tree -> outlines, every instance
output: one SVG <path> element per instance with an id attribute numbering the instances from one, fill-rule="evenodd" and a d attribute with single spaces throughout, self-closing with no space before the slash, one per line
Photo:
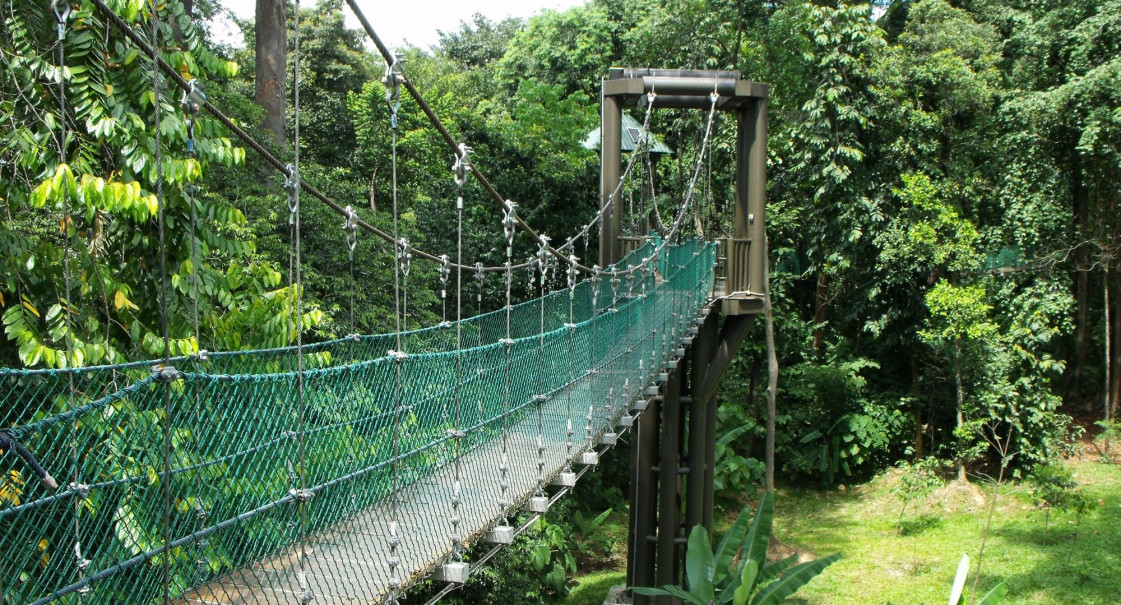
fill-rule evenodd
<path id="1" fill-rule="evenodd" d="M 272 132 L 278 145 L 284 145 L 286 141 L 285 111 L 286 105 L 287 43 L 287 15 L 285 0 L 256 0 L 255 43 L 256 68 L 255 73 L 255 101 L 266 111 L 263 124 L 266 129 Z"/>
<path id="2" fill-rule="evenodd" d="M 818 327 L 814 337 L 814 348 L 820 355 L 824 344 L 824 328 L 832 298 L 831 283 L 851 267 L 868 222 L 880 215 L 868 193 L 867 170 L 863 171 L 865 130 L 870 127 L 869 67 L 884 47 L 882 33 L 871 20 L 871 5 L 841 3 L 836 7 L 792 2 L 778 11 L 774 20 L 793 30 L 778 35 L 791 39 L 789 44 L 802 54 L 802 103 L 787 132 L 776 139 L 788 142 L 778 153 L 791 163 L 782 179 L 790 178 L 790 191 L 804 208 L 803 220 L 811 237 L 805 241 L 807 255 L 817 279 L 814 320 Z"/>
<path id="3" fill-rule="evenodd" d="M 925 296 L 930 315 L 926 328 L 919 333 L 923 340 L 936 347 L 949 358 L 952 368 L 956 407 L 956 429 L 959 440 L 969 443 L 972 435 L 965 434 L 967 417 L 965 376 L 967 368 L 983 364 L 985 357 L 994 346 L 998 335 L 998 326 L 989 319 L 990 306 L 985 301 L 985 290 L 979 286 L 957 286 L 943 279 Z M 965 480 L 966 455 L 963 446 L 958 446 L 959 479 Z"/>
<path id="4" fill-rule="evenodd" d="M 0 102 L 6 109 L 6 127 L 0 134 L 0 152 L 11 177 L 0 179 L 0 195 L 6 220 L 0 223 L 0 246 L 4 277 L 0 292 L 6 341 L 0 351 L 0 365 L 61 367 L 162 356 L 161 305 L 169 306 L 171 354 L 191 354 L 202 348 L 229 349 L 268 344 L 279 347 L 294 337 L 294 324 L 288 321 L 294 291 L 280 286 L 280 272 L 257 257 L 253 242 L 245 239 L 245 215 L 201 186 L 211 167 L 244 162 L 244 150 L 234 147 L 218 123 L 201 113 L 195 126 L 195 154 L 188 153 L 186 118 L 165 75 L 156 96 L 150 62 L 90 4 L 82 4 L 67 21 L 65 70 L 40 58 L 54 55 L 55 31 L 53 16 L 45 6 L 14 15 L 2 30 L 5 68 L 0 71 Z M 220 59 L 201 44 L 193 27 L 186 27 L 184 47 L 164 45 L 172 36 L 169 19 L 186 22 L 181 5 L 171 2 L 162 16 L 157 45 L 167 60 L 201 81 L 233 76 L 236 66 Z M 120 5 L 119 15 L 139 31 L 148 31 L 149 17 L 137 2 Z M 158 173 L 152 99 L 160 102 L 161 169 Z M 164 250 L 160 249 L 156 220 L 162 204 L 166 225 Z M 159 257 L 167 255 L 167 296 L 163 294 Z M 61 115 L 57 94 L 60 77 L 64 82 L 67 112 Z M 63 123 L 67 133 L 65 162 L 57 142 Z M 195 336 L 193 309 L 197 302 L 200 313 L 199 339 Z M 304 325 L 314 325 L 318 312 L 310 307 Z"/>

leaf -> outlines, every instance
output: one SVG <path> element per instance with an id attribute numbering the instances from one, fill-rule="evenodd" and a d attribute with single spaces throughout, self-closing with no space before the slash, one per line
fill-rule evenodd
<path id="1" fill-rule="evenodd" d="M 962 558 L 959 563 L 948 602 L 951 605 L 958 605 L 962 602 L 964 586 L 966 582 L 970 563 L 969 558 L 967 554 L 963 554 Z"/>
<path id="2" fill-rule="evenodd" d="M 773 522 L 774 494 L 766 491 L 760 499 L 752 525 L 745 542 L 747 550 L 744 554 L 745 560 L 764 561 Z"/>
<path id="3" fill-rule="evenodd" d="M 749 561 L 743 566 L 740 577 L 740 585 L 734 590 L 733 597 L 733 601 L 734 605 L 745 605 L 757 580 L 757 575 L 759 567 L 757 561 Z"/>
<path id="4" fill-rule="evenodd" d="M 733 429 L 717 440 L 716 445 L 719 446 L 726 446 L 734 440 L 749 430 L 755 427 L 751 424 L 744 424 L 734 429 Z"/>
<path id="5" fill-rule="evenodd" d="M 714 563 L 713 554 L 707 532 L 703 526 L 697 524 L 690 533 L 686 555 L 686 574 L 689 590 L 707 603 L 712 600 L 714 592 L 713 582 L 714 570 Z"/>
<path id="6" fill-rule="evenodd" d="M 717 547 L 715 555 L 715 565 L 714 582 L 718 584 L 729 573 L 732 559 L 744 544 L 744 540 L 751 518 L 749 510 L 745 508 L 722 539 Z"/>
<path id="7" fill-rule="evenodd" d="M 840 553 L 793 567 L 779 579 L 770 584 L 759 593 L 752 602 L 752 605 L 777 605 L 793 594 L 804 585 L 822 572 L 827 566 L 840 559 Z"/>
<path id="8" fill-rule="evenodd" d="M 661 588 L 636 587 L 632 590 L 639 594 L 650 596 L 671 596 L 676 597 L 682 601 L 696 605 L 709 605 L 709 601 L 705 601 L 690 593 L 685 591 L 678 587 L 670 585 L 666 585 Z"/>
<path id="9" fill-rule="evenodd" d="M 1004 582 L 1001 582 L 996 586 L 979 601 L 978 600 L 977 605 L 994 605 L 1000 602 L 1007 593 L 1008 589 Z"/>
<path id="10" fill-rule="evenodd" d="M 757 582 L 761 584 L 766 583 L 779 576 L 787 569 L 797 563 L 797 555 L 792 555 L 766 566 L 761 570 L 757 578 Z"/>

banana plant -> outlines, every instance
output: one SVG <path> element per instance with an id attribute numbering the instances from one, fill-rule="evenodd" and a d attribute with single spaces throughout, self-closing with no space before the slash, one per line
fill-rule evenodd
<path id="1" fill-rule="evenodd" d="M 948 601 L 949 605 L 965 605 L 966 603 L 964 592 L 965 585 L 969 571 L 970 563 L 968 555 L 963 554 L 956 573 L 950 596 Z M 997 605 L 1007 592 L 1007 587 L 1004 582 L 1000 582 L 988 593 L 978 601 L 974 601 L 975 605 Z"/>
<path id="2" fill-rule="evenodd" d="M 750 509 L 745 508 L 713 552 L 706 529 L 699 525 L 693 528 L 689 537 L 686 556 L 686 570 L 687 588 L 669 585 L 660 588 L 634 587 L 634 593 L 650 596 L 671 596 L 694 605 L 773 605 L 782 602 L 840 558 L 840 553 L 795 566 L 796 555 L 770 564 L 766 563 L 766 553 L 774 517 L 774 495 L 766 492 L 760 500 L 754 519 L 749 516 Z M 738 564 L 732 565 L 739 553 Z"/>

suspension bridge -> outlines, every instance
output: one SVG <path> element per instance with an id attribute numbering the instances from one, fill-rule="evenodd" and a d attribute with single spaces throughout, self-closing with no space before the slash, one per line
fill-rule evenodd
<path id="1" fill-rule="evenodd" d="M 359 228 L 392 243 L 397 331 L 307 343 L 267 350 L 216 351 L 95 367 L 0 369 L 2 441 L 0 519 L 0 603 L 200 603 L 395 603 L 406 589 L 427 578 L 462 584 L 480 562 L 463 558 L 468 547 L 480 541 L 507 546 L 525 526 L 513 523 L 520 513 L 542 514 L 627 431 L 633 431 L 629 585 L 678 582 L 686 527 L 711 524 L 715 387 L 762 305 L 766 88 L 730 72 L 615 70 L 604 80 L 601 209 L 578 233 L 556 248 L 526 224 L 471 163 L 469 151 L 444 129 L 352 0 L 347 2 L 387 61 L 386 84 L 394 136 L 402 89 L 412 96 L 454 150 L 458 223 L 462 225 L 463 185 L 472 174 L 502 207 L 507 263 L 494 268 L 462 259 L 462 226 L 454 259 L 413 249 L 397 230 L 394 195 L 394 233 L 382 233 L 299 178 L 299 152 L 289 164 L 272 156 L 207 101 L 197 86 L 164 63 L 149 37 L 97 0 L 92 2 L 107 20 L 152 59 L 154 93 L 159 97 L 162 78 L 183 90 L 186 112 L 209 111 L 284 175 L 292 220 L 295 287 L 299 288 L 299 195 L 309 194 L 340 212 L 351 249 Z M 708 123 L 692 182 L 663 237 L 621 238 L 617 198 L 639 152 L 623 168 L 618 148 L 623 107 L 644 107 L 643 142 L 654 106 L 707 110 Z M 734 111 L 739 121 L 735 236 L 720 244 L 682 237 L 716 110 Z M 408 292 L 412 262 L 438 262 L 441 284 L 457 313 L 437 325 L 410 330 Z M 486 271 L 503 275 L 507 305 L 489 314 L 463 318 L 462 278 Z M 574 243 L 599 226 L 600 263 L 587 268 L 574 255 Z M 539 295 L 526 303 L 510 304 L 514 273 L 527 270 Z M 536 257 L 516 265 L 510 256 L 519 231 L 538 243 Z M 57 0 L 60 64 L 65 65 L 64 36 L 68 10 Z M 298 150 L 299 107 L 297 84 L 295 135 Z M 564 284 L 548 292 L 549 275 Z"/>

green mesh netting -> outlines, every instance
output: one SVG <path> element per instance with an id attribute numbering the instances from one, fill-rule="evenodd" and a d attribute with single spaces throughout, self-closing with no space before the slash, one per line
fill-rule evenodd
<path id="1" fill-rule="evenodd" d="M 154 375 L 151 361 L 59 371 L 0 369 L 0 422 L 8 445 L 0 467 L 0 603 L 84 602 L 93 604 L 161 602 L 167 581 L 172 596 L 215 602 L 277 602 L 300 602 L 292 594 L 336 595 L 373 601 L 385 594 L 388 577 L 384 528 L 397 486 L 397 513 L 408 537 L 401 546 L 405 585 L 418 579 L 452 551 L 449 499 L 421 495 L 441 492 L 453 471 L 462 482 L 467 512 L 460 528 L 460 541 L 469 542 L 591 447 L 653 380 L 709 298 L 716 250 L 702 241 L 663 247 L 654 269 L 586 281 L 510 309 L 511 343 L 506 343 L 506 309 L 462 321 L 463 350 L 457 350 L 455 324 L 403 333 L 403 361 L 387 354 L 397 347 L 396 334 L 365 336 L 304 346 L 303 373 L 299 373 L 296 348 L 216 353 L 170 361 L 181 377 L 166 383 Z M 62 486 L 51 492 L 13 448 L 20 442 Z M 294 564 L 284 557 L 298 543 L 313 544 L 311 560 Z M 629 268 L 652 256 L 657 242 L 649 242 L 618 265 Z M 503 479 L 499 469 L 504 463 L 513 467 Z"/>

